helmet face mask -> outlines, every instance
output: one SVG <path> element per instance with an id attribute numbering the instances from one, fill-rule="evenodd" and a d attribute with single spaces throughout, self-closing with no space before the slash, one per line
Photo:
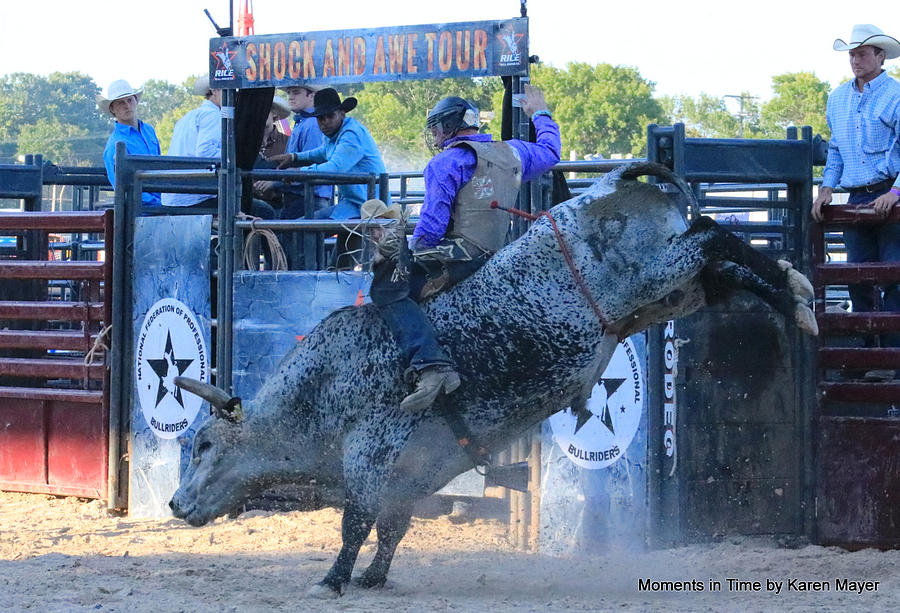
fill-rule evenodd
<path id="1" fill-rule="evenodd" d="M 441 100 L 428 113 L 426 121 L 425 136 L 426 145 L 434 152 L 441 150 L 445 142 L 457 135 L 460 130 L 472 128 L 479 129 L 479 115 L 477 107 L 462 98 L 451 96 Z"/>

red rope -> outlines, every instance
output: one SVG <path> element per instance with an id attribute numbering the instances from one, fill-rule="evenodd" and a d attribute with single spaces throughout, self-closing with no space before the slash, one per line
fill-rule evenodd
<path id="1" fill-rule="evenodd" d="M 495 201 L 491 203 L 491 208 L 503 210 L 519 216 L 531 221 L 535 221 L 541 217 L 546 217 L 549 221 L 553 230 L 561 251 L 573 277 L 578 287 L 588 302 L 591 308 L 601 323 L 603 332 L 610 327 L 608 323 L 591 293 L 589 288 L 575 265 L 573 258 L 566 242 L 555 221 L 549 211 L 544 210 L 537 216 L 515 208 L 508 208 L 500 206 L 498 202 Z"/>

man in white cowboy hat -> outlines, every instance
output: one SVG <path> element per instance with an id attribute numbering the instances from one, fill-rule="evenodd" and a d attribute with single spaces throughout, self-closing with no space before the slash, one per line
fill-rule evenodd
<path id="1" fill-rule="evenodd" d="M 372 174 L 379 175 L 385 172 L 385 167 L 376 143 L 364 125 L 355 119 L 345 116 L 358 105 L 355 97 L 349 97 L 342 101 L 337 91 L 331 87 L 315 92 L 312 110 L 304 110 L 299 113 L 305 117 L 314 117 L 325 138 L 323 145 L 311 150 L 290 153 L 272 158 L 282 169 L 294 166 L 305 166 L 304 170 L 315 172 Z M 338 203 L 316 212 L 314 218 L 348 219 L 360 217 L 360 205 L 367 199 L 366 185 L 358 184 L 343 184 L 338 187 Z M 380 195 L 381 200 L 386 200 L 388 195 Z"/>
<path id="2" fill-rule="evenodd" d="M 101 110 L 112 115 L 116 121 L 113 132 L 110 136 L 104 149 L 103 158 L 110 184 L 115 188 L 115 155 L 116 143 L 124 141 L 129 155 L 160 155 L 159 142 L 153 127 L 137 118 L 137 109 L 143 89 L 135 89 L 126 80 L 115 80 L 108 87 L 105 95 L 99 93 L 95 99 Z M 157 206 L 161 203 L 160 194 L 145 192 L 141 196 L 144 206 Z"/>
<path id="3" fill-rule="evenodd" d="M 204 102 L 198 107 L 190 111 L 177 121 L 173 130 L 171 142 L 167 152 L 167 156 L 221 158 L 221 119 L 222 89 L 211 89 L 208 74 L 195 79 L 192 90 L 192 94 L 205 97 Z M 203 194 L 162 193 L 162 205 L 172 207 L 217 207 L 217 197 Z"/>
<path id="4" fill-rule="evenodd" d="M 325 138 L 315 118 L 301 113 L 305 111 L 310 112 L 314 110 L 314 94 L 322 88 L 309 84 L 282 88 L 287 95 L 287 103 L 293 115 L 294 122 L 286 148 L 281 152 L 273 153 L 267 156 L 273 163 L 277 164 L 276 156 L 286 153 L 300 153 L 318 148 L 324 144 Z M 259 190 L 267 200 L 280 196 L 284 207 L 280 216 L 284 219 L 296 219 L 305 216 L 304 185 L 299 183 L 287 183 L 270 181 L 258 182 Z M 313 211 L 319 211 L 332 205 L 333 185 L 318 185 L 313 188 Z"/>
<path id="5" fill-rule="evenodd" d="M 823 217 L 823 207 L 831 203 L 833 190 L 838 185 L 850 192 L 847 204 L 871 206 L 880 218 L 888 218 L 900 199 L 900 84 L 883 70 L 884 60 L 900 57 L 900 42 L 871 24 L 858 24 L 853 27 L 849 42 L 839 39 L 834 41 L 834 50 L 849 52 L 850 66 L 855 78 L 837 87 L 829 96 L 827 106 L 827 120 L 832 134 L 821 188 L 813 203 L 812 217 L 820 222 Z M 843 232 L 848 262 L 900 262 L 900 223 L 887 222 L 873 225 L 846 227 Z M 873 311 L 872 286 L 849 285 L 849 292 L 855 312 Z M 884 287 L 883 311 L 900 311 L 900 284 Z M 895 372 L 878 370 L 867 373 L 867 378 L 892 378 Z M 885 335 L 885 345 L 900 346 L 900 333 Z"/>

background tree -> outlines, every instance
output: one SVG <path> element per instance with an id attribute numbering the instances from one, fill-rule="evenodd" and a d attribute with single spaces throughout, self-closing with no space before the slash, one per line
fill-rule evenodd
<path id="1" fill-rule="evenodd" d="M 544 90 L 546 98 L 561 129 L 563 157 L 570 151 L 575 151 L 577 157 L 595 153 L 608 157 L 613 154 L 625 154 L 642 155 L 646 149 L 646 126 L 651 123 L 662 123 L 665 119 L 662 107 L 652 96 L 655 84 L 642 78 L 636 68 L 603 64 L 593 65 L 571 61 L 564 70 L 542 64 L 532 68 L 531 81 Z"/>
<path id="2" fill-rule="evenodd" d="M 818 79 L 812 72 L 799 72 L 775 75 L 772 80 L 775 95 L 762 106 L 761 117 L 762 132 L 769 138 L 784 138 L 786 126 L 800 127 L 808 125 L 812 127 L 814 134 L 819 134 L 828 139 L 830 135 L 825 117 L 827 100 L 831 87 L 829 83 Z"/>
<path id="3" fill-rule="evenodd" d="M 490 112 L 492 108 L 492 96 L 503 88 L 499 78 L 473 79 L 455 79 L 378 82 L 365 84 L 362 90 L 354 94 L 359 100 L 358 108 L 354 112 L 359 120 L 367 126 L 378 144 L 388 169 L 403 170 L 421 168 L 433 154 L 426 148 L 423 135 L 427 113 L 438 101 L 447 96 L 457 96 L 470 100 L 483 112 Z"/>
<path id="4" fill-rule="evenodd" d="M 108 120 L 101 116 L 95 102 L 95 96 L 100 90 L 91 78 L 79 72 L 62 73 L 56 72 L 46 77 L 28 73 L 13 73 L 0 77 L 0 158 L 12 159 L 18 153 L 39 153 L 54 161 L 30 135 L 24 135 L 24 143 L 19 143 L 20 133 L 43 120 L 55 120 L 64 127 L 54 138 L 53 152 L 62 152 L 72 164 L 94 163 L 98 160 L 108 132 Z M 60 149 L 60 139 L 72 139 L 71 146 Z M 40 130 L 46 130 L 52 123 L 43 122 Z M 28 151 L 25 145 L 38 148 Z"/>
<path id="5" fill-rule="evenodd" d="M 175 123 L 188 112 L 202 104 L 203 98 L 192 94 L 193 84 L 200 75 L 194 75 L 187 78 L 180 84 L 172 84 L 166 81 L 152 79 L 146 82 L 142 93 L 138 116 L 144 121 L 152 125 L 158 137 L 162 154 L 166 154 L 170 145 Z"/>
<path id="6" fill-rule="evenodd" d="M 727 107 L 724 98 L 702 93 L 696 98 L 685 96 L 664 96 L 659 100 L 669 124 L 680 123 L 685 124 L 685 133 L 687 137 L 722 138 L 734 138 L 740 133 L 740 124 L 739 119 L 731 114 Z"/>

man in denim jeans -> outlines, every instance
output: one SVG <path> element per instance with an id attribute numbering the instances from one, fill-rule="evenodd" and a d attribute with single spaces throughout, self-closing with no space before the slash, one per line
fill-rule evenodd
<path id="1" fill-rule="evenodd" d="M 858 24 L 853 27 L 849 42 L 838 39 L 833 43 L 836 51 L 849 51 L 850 65 L 855 78 L 839 86 L 828 96 L 827 119 L 832 134 L 822 185 L 812 207 L 812 217 L 818 221 L 823 220 L 822 207 L 831 203 L 833 188 L 839 184 L 849 192 L 848 205 L 870 205 L 879 217 L 887 219 L 900 199 L 900 84 L 883 70 L 884 60 L 900 57 L 900 42 L 871 24 Z M 843 230 L 848 262 L 900 262 L 900 223 L 886 222 L 872 225 L 848 227 Z M 849 290 L 854 312 L 872 311 L 874 307 L 872 287 L 867 285 L 850 285 Z M 893 284 L 884 288 L 883 311 L 900 311 L 900 286 Z M 896 375 L 894 370 L 874 370 L 866 373 L 866 379 L 892 379 Z M 900 347 L 900 333 L 892 333 L 883 336 L 883 345 Z"/>

